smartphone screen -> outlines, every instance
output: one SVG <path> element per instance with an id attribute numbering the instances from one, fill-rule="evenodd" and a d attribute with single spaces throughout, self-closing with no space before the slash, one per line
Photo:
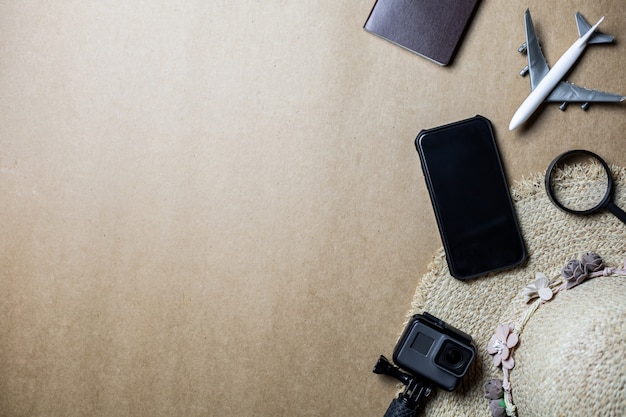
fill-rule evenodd
<path id="1" fill-rule="evenodd" d="M 481 116 L 432 129 L 423 130 L 415 140 L 445 251 L 451 275 L 458 279 L 468 279 L 517 265 L 526 258 L 526 252 L 490 122 Z"/>

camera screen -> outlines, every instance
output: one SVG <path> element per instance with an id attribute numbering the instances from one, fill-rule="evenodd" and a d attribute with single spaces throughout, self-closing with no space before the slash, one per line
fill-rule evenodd
<path id="1" fill-rule="evenodd" d="M 421 354 L 425 356 L 427 355 L 434 341 L 433 339 L 423 333 L 418 333 L 411 346 L 411 348 L 415 350 Z"/>
<path id="2" fill-rule="evenodd" d="M 462 376 L 465 372 L 473 356 L 469 350 L 453 341 L 447 340 L 442 346 L 435 360 L 435 363 L 455 375 Z"/>

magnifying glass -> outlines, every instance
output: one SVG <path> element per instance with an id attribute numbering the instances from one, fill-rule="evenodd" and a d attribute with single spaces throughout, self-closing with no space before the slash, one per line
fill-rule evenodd
<path id="1" fill-rule="evenodd" d="M 626 213 L 613 203 L 614 182 L 609 167 L 605 161 L 595 153 L 585 150 L 570 150 L 560 155 L 549 165 L 545 178 L 546 191 L 550 199 L 557 207 L 566 212 L 581 215 L 587 215 L 595 213 L 603 209 L 607 209 L 626 224 Z M 586 178 L 581 182 L 580 177 Z M 582 175 L 571 175 L 574 173 Z"/>

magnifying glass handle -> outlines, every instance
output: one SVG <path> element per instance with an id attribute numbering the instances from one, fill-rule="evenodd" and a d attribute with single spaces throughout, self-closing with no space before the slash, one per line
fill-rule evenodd
<path id="1" fill-rule="evenodd" d="M 626 224 L 626 212 L 624 211 L 612 202 L 609 202 L 606 207 L 607 209 L 617 217 L 624 223 Z"/>

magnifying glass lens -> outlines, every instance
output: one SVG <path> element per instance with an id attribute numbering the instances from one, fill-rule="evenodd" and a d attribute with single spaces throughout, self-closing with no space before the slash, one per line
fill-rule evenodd
<path id="1" fill-rule="evenodd" d="M 584 155 L 575 155 L 559 162 L 554 168 L 549 179 L 554 199 L 565 208 L 574 212 L 587 212 L 596 209 L 603 203 L 609 191 L 610 181 L 607 172 L 602 164 L 596 159 L 590 156 Z"/>

